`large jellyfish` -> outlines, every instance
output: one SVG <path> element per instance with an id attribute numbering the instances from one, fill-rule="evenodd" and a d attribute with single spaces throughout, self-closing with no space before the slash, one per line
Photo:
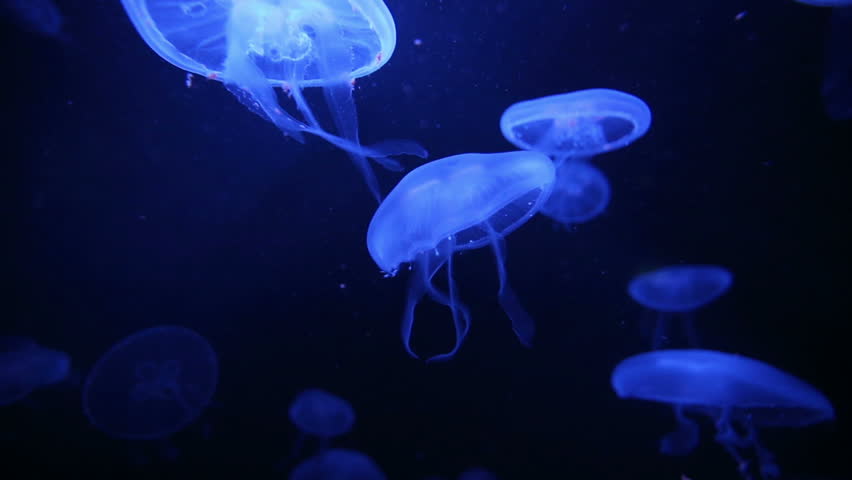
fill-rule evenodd
<path id="1" fill-rule="evenodd" d="M 309 458 L 295 467 L 289 476 L 289 480 L 385 480 L 386 476 L 372 459 L 363 453 L 351 450 L 341 449 L 331 449 Z"/>
<path id="2" fill-rule="evenodd" d="M 390 276 L 395 275 L 402 263 L 414 264 L 401 330 L 404 347 L 409 354 L 418 358 L 409 345 L 416 305 L 425 294 L 451 309 L 456 331 L 455 344 L 449 352 L 434 356 L 431 360 L 447 359 L 455 355 L 469 329 L 469 310 L 458 299 L 452 275 L 452 256 L 455 251 L 490 246 L 494 249 L 500 283 L 498 295 L 500 303 L 512 322 L 512 327 L 522 344 L 530 346 L 534 333 L 534 322 L 521 306 L 509 284 L 504 266 L 506 249 L 503 238 L 523 224 L 537 212 L 550 194 L 555 178 L 555 169 L 550 159 L 541 153 L 520 151 L 490 154 L 464 154 L 447 157 L 421 166 L 406 175 L 379 206 L 370 223 L 367 235 L 367 247 L 375 263 Z M 433 275 L 446 263 L 449 292 L 442 292 L 432 284 Z"/>
<path id="3" fill-rule="evenodd" d="M 754 478 L 754 468 L 747 460 L 746 450 L 752 449 L 756 458 L 759 476 L 763 478 L 776 478 L 779 474 L 779 469 L 769 451 L 760 444 L 757 433 L 758 427 L 801 427 L 834 419 L 834 410 L 829 400 L 811 385 L 766 363 L 743 356 L 715 351 L 694 349 L 690 350 L 663 350 L 639 354 L 625 359 L 616 366 L 611 377 L 611 385 L 620 398 L 632 398 L 669 404 L 675 406 L 678 429 L 662 438 L 661 449 L 664 453 L 687 454 L 698 442 L 698 426 L 686 414 L 696 414 L 710 417 L 715 423 L 716 439 L 737 462 L 741 475 L 748 480 Z"/>
<path id="4" fill-rule="evenodd" d="M 70 359 L 68 355 L 62 352 L 42 347 L 30 338 L 13 336 L 0 337 L 0 406 L 12 404 L 23 399 L 36 389 L 63 381 L 69 377 L 70 369 Z"/>
<path id="5" fill-rule="evenodd" d="M 733 281 L 733 274 L 723 267 L 712 265 L 676 265 L 665 267 L 636 276 L 628 285 L 628 294 L 638 303 L 645 307 L 658 312 L 651 348 L 658 349 L 670 340 L 672 314 L 679 314 L 683 316 L 685 331 L 689 347 L 698 347 L 699 341 L 694 324 L 694 311 L 719 297 L 729 289 Z"/>
<path id="6" fill-rule="evenodd" d="M 195 421 L 210 403 L 218 382 L 218 362 L 215 352 L 207 341 L 194 331 L 178 326 L 160 326 L 140 331 L 118 342 L 100 358 L 90 372 L 85 382 L 82 395 L 84 412 L 94 426 L 113 437 L 131 439 L 160 439 L 176 433 Z"/>
<path id="7" fill-rule="evenodd" d="M 640 98 L 620 91 L 608 89 L 589 89 L 574 92 L 543 97 L 516 103 L 507 108 L 501 116 L 500 125 L 504 137 L 518 148 L 543 152 L 557 159 L 585 157 L 623 148 L 645 134 L 651 125 L 651 111 Z"/>
<path id="8" fill-rule="evenodd" d="M 316 135 L 346 151 L 357 165 L 375 197 L 380 198 L 376 178 L 366 158 L 373 158 L 387 168 L 400 170 L 402 166 L 386 157 L 402 153 L 426 157 L 426 151 L 414 142 L 398 140 L 365 147 L 360 144 L 356 109 L 352 94 L 353 80 L 376 71 L 389 60 L 395 48 L 396 32 L 393 18 L 381 0 L 121 0 L 130 18 L 148 45 L 164 59 L 183 70 L 221 81 L 251 110 L 274 124 L 287 135 L 303 142 L 304 132 Z M 323 127 L 302 93 L 304 87 L 322 87 L 327 105 L 336 128 L 336 135 Z M 287 112 L 279 103 L 274 87 L 280 87 L 292 97 L 302 117 L 301 121 Z"/>

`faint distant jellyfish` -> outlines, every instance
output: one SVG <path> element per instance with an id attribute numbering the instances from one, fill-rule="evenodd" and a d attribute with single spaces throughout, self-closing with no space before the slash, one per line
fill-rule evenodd
<path id="1" fill-rule="evenodd" d="M 63 21 L 60 11 L 52 0 L 0 0 L 0 11 L 5 15 L 9 15 L 18 26 L 27 31 L 49 37 L 60 37 Z"/>
<path id="2" fill-rule="evenodd" d="M 699 341 L 694 324 L 694 311 L 711 302 L 726 292 L 731 286 L 733 279 L 732 273 L 723 267 L 712 265 L 676 265 L 662 268 L 636 276 L 628 285 L 628 293 L 635 301 L 645 307 L 658 312 L 651 347 L 655 349 L 662 347 L 670 338 L 670 324 L 674 313 L 684 315 L 683 321 L 689 347 L 698 347 Z"/>
<path id="3" fill-rule="evenodd" d="M 519 102 L 506 109 L 501 118 L 500 124 L 503 135 L 510 142 L 521 149 L 539 151 L 560 159 L 592 156 L 624 147 L 644 135 L 650 127 L 652 115 L 648 106 L 639 98 L 623 92 L 607 89 L 589 89 Z"/>
<path id="4" fill-rule="evenodd" d="M 824 62 L 824 71 L 821 91 L 824 109 L 827 115 L 834 120 L 845 120 L 852 119 L 852 8 L 837 8 L 832 11 L 829 30 L 825 43 Z"/>
<path id="5" fill-rule="evenodd" d="M 587 222 L 601 214 L 609 203 L 610 195 L 610 189 L 609 182 L 601 171 L 588 163 L 575 161 L 558 161 L 556 169 L 556 180 L 551 195 L 542 206 L 541 213 L 566 226 Z"/>
<path id="6" fill-rule="evenodd" d="M 129 439 L 158 439 L 174 434 L 195 421 L 210 403 L 218 382 L 218 362 L 215 352 L 205 339 L 192 330 L 177 326 L 162 326 L 142 330 L 118 342 L 98 360 L 86 379 L 83 390 L 83 409 L 91 423 L 110 436 Z"/>
<path id="7" fill-rule="evenodd" d="M 458 476 L 458 480 L 497 480 L 498 478 L 494 473 L 486 469 L 476 467 L 478 468 L 471 468 L 463 472 Z"/>
<path id="8" fill-rule="evenodd" d="M 385 480 L 386 476 L 372 459 L 363 453 L 351 450 L 341 449 L 331 449 L 307 459 L 294 468 L 289 476 L 289 480 Z"/>
<path id="9" fill-rule="evenodd" d="M 744 478 L 753 479 L 753 468 L 746 459 L 745 450 L 754 450 L 761 478 L 776 478 L 780 473 L 770 452 L 760 444 L 757 434 L 758 427 L 801 427 L 834 419 L 834 410 L 828 399 L 812 386 L 791 375 L 763 362 L 738 355 L 708 350 L 662 350 L 634 355 L 616 365 L 611 377 L 612 386 L 619 397 L 640 399 L 673 405 L 677 411 L 678 430 L 664 437 L 660 450 L 672 446 L 686 454 L 698 443 L 698 425 L 686 418 L 685 413 L 703 415 L 711 418 L 715 422 L 716 439 L 736 461 Z"/>
<path id="10" fill-rule="evenodd" d="M 530 346 L 534 333 L 534 322 L 521 306 L 509 284 L 504 266 L 506 249 L 503 238 L 530 219 L 541 207 L 553 188 L 555 169 L 552 162 L 544 155 L 536 152 L 517 151 L 491 154 L 466 154 L 451 156 L 422 165 L 406 175 L 379 206 L 370 223 L 367 235 L 367 247 L 376 264 L 390 276 L 395 275 L 403 263 L 413 264 L 413 268 L 401 330 L 404 347 L 409 354 L 418 358 L 409 345 L 416 305 L 425 294 L 451 309 L 456 331 L 455 344 L 449 352 L 434 356 L 429 360 L 445 360 L 455 355 L 468 331 L 470 316 L 467 307 L 458 300 L 452 273 L 452 256 L 455 251 L 491 246 L 495 254 L 500 284 L 498 295 L 500 303 L 512 322 L 513 329 L 522 344 Z M 446 263 L 449 292 L 442 292 L 432 284 L 433 275 Z"/>
<path id="11" fill-rule="evenodd" d="M 848 5 L 852 5 L 852 0 L 794 0 L 798 3 L 810 5 L 814 6 L 831 7 L 840 7 Z"/>
<path id="12" fill-rule="evenodd" d="M 389 60 L 396 45 L 396 31 L 392 16 L 382 0 L 243 0 L 239 1 L 189 0 L 121 0 L 130 18 L 148 45 L 165 60 L 184 70 L 223 82 L 246 107 L 274 124 L 284 133 L 302 142 L 304 132 L 316 135 L 346 151 L 357 165 L 375 197 L 380 198 L 376 178 L 365 157 L 373 158 L 387 168 L 401 170 L 400 164 L 385 157 L 404 154 L 426 157 L 426 151 L 416 143 L 402 140 L 388 141 L 368 147 L 360 146 L 356 109 L 352 94 L 354 79 L 365 76 L 377 70 Z M 304 87 L 322 87 L 337 133 L 333 134 L 321 126 L 302 93 Z M 287 113 L 279 103 L 273 87 L 281 87 L 294 101 L 303 118 L 299 120 Z"/>
<path id="13" fill-rule="evenodd" d="M 299 394 L 292 402 L 289 409 L 289 416 L 294 425 L 299 429 L 301 433 L 293 452 L 291 458 L 297 455 L 304 440 L 304 434 L 319 438 L 321 442 L 321 449 L 326 448 L 329 439 L 348 433 L 352 429 L 355 419 L 355 413 L 351 404 L 342 398 L 320 389 L 307 389 Z"/>
<path id="14" fill-rule="evenodd" d="M 31 339 L 24 337 L 9 336 L 0 338 L 0 406 L 10 405 L 23 399 L 36 389 L 61 382 L 68 378 L 70 373 L 70 357 L 65 353 L 40 346 Z"/>

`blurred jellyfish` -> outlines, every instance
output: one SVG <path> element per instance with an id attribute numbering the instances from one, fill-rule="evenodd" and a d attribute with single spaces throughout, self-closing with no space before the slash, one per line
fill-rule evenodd
<path id="1" fill-rule="evenodd" d="M 452 256 L 455 251 L 491 246 L 495 254 L 500 285 L 498 295 L 500 303 L 512 322 L 513 330 L 523 345 L 530 346 L 534 333 L 534 322 L 520 304 L 509 284 L 504 266 L 506 248 L 503 238 L 523 224 L 538 211 L 551 192 L 555 177 L 555 169 L 549 158 L 537 152 L 508 152 L 491 154 L 466 154 L 451 156 L 422 165 L 405 176 L 380 205 L 370 223 L 367 235 L 367 247 L 375 263 L 390 276 L 395 275 L 402 263 L 414 264 L 402 326 L 402 340 L 407 352 L 417 359 L 409 344 L 416 305 L 425 294 L 451 309 L 456 333 L 455 344 L 449 352 L 434 356 L 430 360 L 450 359 L 456 353 L 469 329 L 469 310 L 458 299 L 452 275 Z M 439 291 L 432 283 L 433 276 L 446 263 L 449 292 Z"/>
<path id="2" fill-rule="evenodd" d="M 644 135 L 650 127 L 652 115 L 648 106 L 639 98 L 620 91 L 608 89 L 589 89 L 574 92 L 549 96 L 517 103 L 506 109 L 501 118 L 500 124 L 503 135 L 510 142 L 521 149 L 539 151 L 559 159 L 585 157 L 610 151 L 624 147 Z"/>
<path id="3" fill-rule="evenodd" d="M 118 342 L 98 360 L 85 381 L 82 397 L 84 412 L 94 426 L 113 437 L 131 439 L 158 439 L 174 434 L 195 421 L 209 404 L 218 383 L 218 362 L 215 352 L 207 341 L 194 331 L 178 326 L 160 326 L 140 331 Z"/>
<path id="4" fill-rule="evenodd" d="M 852 0 L 794 0 L 798 3 L 814 6 L 831 7 L 840 7 L 850 5 L 852 5 Z"/>
<path id="5" fill-rule="evenodd" d="M 149 47 L 167 61 L 181 69 L 223 82 L 247 108 L 274 124 L 288 136 L 303 142 L 304 133 L 316 135 L 346 151 L 361 171 L 372 193 L 380 200 L 376 178 L 366 158 L 373 158 L 387 168 L 401 170 L 400 164 L 385 157 L 402 154 L 427 156 L 425 149 L 413 142 L 400 140 L 364 147 L 360 144 L 356 108 L 352 95 L 354 79 L 368 75 L 382 67 L 390 58 L 395 48 L 396 32 L 393 18 L 382 0 L 251 0 L 233 1 L 211 0 L 121 0 L 130 18 Z M 306 87 L 321 87 L 337 133 L 333 134 L 321 126 L 301 90 Z M 280 105 L 274 87 L 280 87 L 294 100 L 303 119 L 299 121 Z"/>
<path id="6" fill-rule="evenodd" d="M 8 16 L 21 28 L 30 32 L 49 37 L 60 37 L 62 33 L 63 18 L 58 8 L 52 0 L 0 0 L 0 11 L 4 16 Z"/>
<path id="7" fill-rule="evenodd" d="M 459 475 L 458 480 L 498 480 L 498 478 L 495 474 L 490 471 L 483 468 L 475 467 L 477 468 L 471 468 L 466 470 Z"/>
<path id="8" fill-rule="evenodd" d="M 543 205 L 540 212 L 565 226 L 587 222 L 601 214 L 609 203 L 610 195 L 610 189 L 609 182 L 601 171 L 588 163 L 576 161 L 557 161 L 556 172 L 556 180 L 551 195 Z"/>
<path id="9" fill-rule="evenodd" d="M 825 46 L 824 61 L 824 73 L 821 91 L 825 113 L 834 120 L 845 120 L 852 119 L 852 8 L 837 8 L 832 11 L 829 32 Z"/>
<path id="10" fill-rule="evenodd" d="M 23 399 L 36 389 L 61 382 L 69 378 L 71 361 L 69 356 L 65 353 L 40 346 L 30 338 L 13 336 L 0 337 L 0 407 L 15 403 Z"/>
<path id="11" fill-rule="evenodd" d="M 327 448 L 329 439 L 349 433 L 355 423 L 355 411 L 349 402 L 335 395 L 320 389 L 307 389 L 300 393 L 292 402 L 288 411 L 290 419 L 301 433 L 289 458 L 295 457 L 301 449 L 306 434 L 320 439 L 322 451 Z"/>
<path id="12" fill-rule="evenodd" d="M 695 329 L 693 312 L 724 294 L 731 286 L 733 279 L 732 273 L 723 267 L 711 265 L 677 265 L 665 267 L 639 275 L 628 284 L 628 294 L 639 304 L 658 312 L 651 348 L 656 349 L 661 347 L 670 340 L 670 326 L 672 314 L 683 314 L 685 329 L 689 346 L 694 347 L 698 346 L 699 340 Z"/>
<path id="13" fill-rule="evenodd" d="M 770 452 L 760 444 L 757 434 L 758 427 L 801 427 L 834 419 L 834 410 L 828 399 L 812 386 L 791 375 L 763 362 L 738 355 L 708 350 L 661 350 L 632 356 L 619 363 L 612 373 L 611 384 L 618 396 L 670 404 L 677 408 L 679 429 L 663 438 L 660 449 L 674 448 L 677 453 L 688 453 L 698 442 L 698 426 L 691 421 L 684 425 L 686 412 L 709 417 L 714 421 L 716 432 L 715 438 L 737 462 L 742 477 L 752 479 L 753 468 L 747 459 L 747 450 L 753 450 L 761 478 L 776 478 L 780 472 Z"/>
<path id="14" fill-rule="evenodd" d="M 343 449 L 331 449 L 309 458 L 295 467 L 289 476 L 289 480 L 385 480 L 386 476 L 371 458 L 360 452 Z"/>

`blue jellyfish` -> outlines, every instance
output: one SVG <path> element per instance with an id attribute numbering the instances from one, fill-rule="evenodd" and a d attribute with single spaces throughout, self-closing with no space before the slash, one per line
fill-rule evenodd
<path id="1" fill-rule="evenodd" d="M 30 338 L 13 336 L 0 337 L 0 407 L 15 403 L 23 399 L 36 389 L 64 381 L 69 377 L 71 364 L 69 356 L 65 353 L 40 346 Z"/>
<path id="2" fill-rule="evenodd" d="M 601 171 L 588 163 L 579 161 L 557 161 L 556 172 L 556 180 L 551 195 L 543 205 L 540 212 L 565 226 L 587 222 L 601 214 L 609 203 L 610 195 L 610 189 L 609 182 Z"/>
<path id="3" fill-rule="evenodd" d="M 415 142 L 400 140 L 364 147 L 359 140 L 356 109 L 352 94 L 354 80 L 376 71 L 390 59 L 396 45 L 396 31 L 392 16 L 382 0 L 249 0 L 233 1 L 211 0 L 121 0 L 130 18 L 147 45 L 164 59 L 181 69 L 223 82 L 246 107 L 277 126 L 284 134 L 303 142 L 304 133 L 316 135 L 346 151 L 357 165 L 375 197 L 380 198 L 376 178 L 366 158 L 373 158 L 388 169 L 401 170 L 401 165 L 387 157 L 404 153 L 425 158 L 427 152 Z M 338 134 L 333 134 L 321 125 L 302 93 L 304 87 L 321 87 Z M 274 87 L 280 87 L 293 99 L 303 119 L 298 120 L 279 105 Z"/>
<path id="4" fill-rule="evenodd" d="M 824 72 L 821 90 L 824 109 L 827 115 L 834 120 L 845 120 L 852 119 L 852 8 L 840 8 L 832 10 L 830 25 L 825 46 L 824 61 Z"/>
<path id="5" fill-rule="evenodd" d="M 555 178 L 555 169 L 550 159 L 541 153 L 520 151 L 492 154 L 466 154 L 451 156 L 425 164 L 407 174 L 379 206 L 370 223 L 367 235 L 367 247 L 375 263 L 389 276 L 395 275 L 402 263 L 414 264 L 401 330 L 404 347 L 409 354 L 418 358 L 409 345 L 416 305 L 425 294 L 451 309 L 456 331 L 455 344 L 449 352 L 434 356 L 430 360 L 448 359 L 455 355 L 468 331 L 470 316 L 467 307 L 458 300 L 452 273 L 452 256 L 455 251 L 490 246 L 494 249 L 500 283 L 498 295 L 500 303 L 512 322 L 512 327 L 522 344 L 530 346 L 534 332 L 534 324 L 530 316 L 524 311 L 509 284 L 504 266 L 506 249 L 503 238 L 523 224 L 537 212 L 550 194 Z M 446 263 L 449 292 L 442 292 L 432 284 L 433 275 Z"/>
<path id="6" fill-rule="evenodd" d="M 214 350 L 204 338 L 192 330 L 178 326 L 160 326 L 140 331 L 118 342 L 98 360 L 85 381 L 82 397 L 84 412 L 94 426 L 113 437 L 131 439 L 160 439 L 176 433 L 195 421 L 210 403 L 218 382 L 218 361 Z"/>
<path id="7" fill-rule="evenodd" d="M 698 338 L 694 325 L 693 312 L 700 307 L 709 303 L 719 297 L 729 289 L 733 280 L 733 274 L 723 267 L 712 265 L 677 265 L 665 267 L 639 275 L 629 282 L 628 294 L 639 304 L 658 312 L 655 331 L 652 343 L 654 349 L 659 348 L 669 340 L 671 314 L 685 314 L 684 324 L 689 346 L 694 347 L 698 346 Z"/>
<path id="8" fill-rule="evenodd" d="M 288 414 L 290 419 L 299 430 L 300 434 L 289 458 L 297 457 L 304 441 L 305 435 L 316 437 L 321 441 L 320 450 L 327 448 L 329 439 L 348 433 L 353 427 L 355 420 L 355 412 L 351 404 L 346 400 L 321 389 L 312 388 L 302 391 L 291 403 Z"/>
<path id="9" fill-rule="evenodd" d="M 492 472 L 483 468 L 476 467 L 468 469 L 463 472 L 458 476 L 458 480 L 498 480 L 498 477 Z"/>
<path id="10" fill-rule="evenodd" d="M 61 37 L 62 32 L 63 18 L 58 8 L 52 0 L 0 0 L 0 11 L 10 16 L 19 27 L 30 32 L 49 37 Z"/>
<path id="11" fill-rule="evenodd" d="M 848 5 L 852 5 L 852 0 L 794 0 L 798 3 L 814 6 L 831 7 L 840 7 Z"/>
<path id="12" fill-rule="evenodd" d="M 674 453 L 688 453 L 698 442 L 698 426 L 686 417 L 686 413 L 708 416 L 714 421 L 716 430 L 715 438 L 737 462 L 742 476 L 747 479 L 753 479 L 753 467 L 746 459 L 746 450 L 753 449 L 761 478 L 776 478 L 780 473 L 770 452 L 760 444 L 757 433 L 759 427 L 801 427 L 834 419 L 834 410 L 829 400 L 811 385 L 766 363 L 743 356 L 715 351 L 693 349 L 689 350 L 662 350 L 635 355 L 620 362 L 611 375 L 611 385 L 619 397 L 645 400 L 674 405 L 677 413 L 678 429 L 664 437 L 660 450 L 672 449 Z"/>
<path id="13" fill-rule="evenodd" d="M 386 476 L 372 459 L 363 453 L 351 450 L 341 449 L 331 449 L 307 459 L 294 468 L 289 476 L 289 480 L 385 480 Z"/>
<path id="14" fill-rule="evenodd" d="M 620 91 L 607 89 L 589 89 L 524 101 L 512 105 L 504 111 L 500 121 L 501 130 L 507 140 L 521 149 L 539 151 L 558 158 L 586 157 L 625 147 L 646 133 L 651 123 L 651 111 L 640 98 Z"/>

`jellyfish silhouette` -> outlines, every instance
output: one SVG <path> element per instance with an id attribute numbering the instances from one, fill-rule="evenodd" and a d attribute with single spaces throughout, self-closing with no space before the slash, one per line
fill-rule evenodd
<path id="1" fill-rule="evenodd" d="M 10 405 L 23 399 L 36 389 L 61 382 L 69 377 L 71 364 L 69 356 L 65 353 L 40 346 L 34 340 L 24 337 L 8 336 L 0 338 L 0 406 Z"/>
<path id="2" fill-rule="evenodd" d="M 307 389 L 300 393 L 292 402 L 289 409 L 289 418 L 300 431 L 299 436 L 290 458 L 296 457 L 301 449 L 306 435 L 319 438 L 321 443 L 320 450 L 327 448 L 328 441 L 332 438 L 347 434 L 352 428 L 355 421 L 355 412 L 350 403 L 339 397 L 321 389 Z"/>
<path id="3" fill-rule="evenodd" d="M 586 157 L 625 147 L 646 133 L 651 123 L 651 111 L 640 98 L 620 91 L 608 89 L 589 89 L 568 93 L 555 95 L 519 102 L 506 109 L 501 117 L 500 124 L 504 137 L 518 148 L 543 152 L 557 159 Z"/>
<path id="4" fill-rule="evenodd" d="M 288 478 L 292 480 L 385 480 L 386 476 L 372 459 L 363 453 L 351 450 L 341 449 L 331 449 L 307 459 L 294 468 Z"/>
<path id="5" fill-rule="evenodd" d="M 552 193 L 541 209 L 541 213 L 566 226 L 587 222 L 601 214 L 609 203 L 610 195 L 610 188 L 608 180 L 600 170 L 586 162 L 560 160 L 556 161 L 556 178 Z"/>
<path id="6" fill-rule="evenodd" d="M 215 352 L 205 339 L 192 330 L 177 326 L 160 326 L 140 331 L 118 342 L 98 360 L 85 381 L 82 397 L 84 412 L 93 425 L 112 437 L 131 439 L 160 439 L 176 433 L 195 421 L 209 404 L 218 383 L 218 362 Z"/>
<path id="7" fill-rule="evenodd" d="M 520 151 L 489 154 L 466 154 L 451 156 L 422 165 L 406 175 L 379 206 L 370 223 L 367 235 L 367 247 L 375 263 L 390 276 L 395 275 L 402 263 L 414 264 L 401 330 L 404 349 L 417 359 L 409 344 L 416 305 L 425 294 L 451 309 L 456 331 L 455 344 L 449 352 L 434 356 L 429 360 L 445 360 L 455 355 L 469 329 L 470 314 L 466 306 L 458 300 L 452 273 L 452 256 L 455 251 L 490 246 L 494 249 L 500 283 L 498 295 L 500 303 L 512 322 L 512 327 L 522 344 L 529 346 L 534 335 L 534 322 L 521 306 L 508 281 L 504 264 L 506 250 L 503 238 L 523 224 L 537 212 L 550 194 L 555 177 L 555 170 L 551 161 L 541 153 Z M 442 292 L 432 284 L 433 275 L 446 263 L 449 292 Z"/>
<path id="8" fill-rule="evenodd" d="M 8 16 L 21 28 L 29 32 L 49 37 L 61 37 L 62 33 L 63 17 L 55 3 L 51 0 L 0 0 L 0 11 L 4 16 Z"/>
<path id="9" fill-rule="evenodd" d="M 497 480 L 498 478 L 494 473 L 490 471 L 483 468 L 476 467 L 468 469 L 463 472 L 458 476 L 458 480 Z"/>
<path id="10" fill-rule="evenodd" d="M 719 297 L 729 289 L 733 280 L 733 274 L 723 267 L 711 265 L 677 265 L 665 267 L 639 275 L 629 282 L 628 294 L 639 304 L 658 312 L 652 343 L 653 350 L 659 348 L 670 340 L 670 325 L 673 314 L 684 315 L 684 325 L 689 347 L 698 347 L 699 341 L 694 324 L 694 311 Z"/>
<path id="11" fill-rule="evenodd" d="M 698 443 L 698 426 L 685 418 L 685 413 L 708 416 L 714 421 L 716 432 L 715 438 L 737 462 L 741 475 L 752 480 L 754 467 L 746 458 L 748 449 L 753 450 L 760 478 L 776 478 L 780 472 L 771 453 L 760 444 L 757 431 L 761 427 L 801 427 L 834 419 L 834 410 L 829 400 L 812 386 L 793 376 L 761 361 L 738 355 L 709 350 L 687 350 L 663 350 L 639 354 L 625 359 L 616 366 L 611 377 L 611 385 L 619 397 L 645 400 L 674 405 L 677 411 L 678 429 L 664 437 L 660 449 L 673 448 L 675 453 L 686 453 Z"/>
<path id="12" fill-rule="evenodd" d="M 352 96 L 353 80 L 376 71 L 389 60 L 395 48 L 396 32 L 392 16 L 382 0 L 245 0 L 237 1 L 205 0 L 121 0 L 130 18 L 147 45 L 164 59 L 181 69 L 223 82 L 246 107 L 278 127 L 283 133 L 301 142 L 305 133 L 316 135 L 346 151 L 361 171 L 373 195 L 380 200 L 377 180 L 366 158 L 372 158 L 388 169 L 401 170 L 399 163 L 386 157 L 405 154 L 426 157 L 426 150 L 414 142 L 403 140 L 386 141 L 369 147 L 362 146 L 359 139 L 356 107 Z M 332 134 L 322 126 L 301 91 L 304 87 L 321 87 L 338 134 Z M 278 102 L 274 87 L 281 87 L 294 100 L 303 120 L 288 114 Z"/>

